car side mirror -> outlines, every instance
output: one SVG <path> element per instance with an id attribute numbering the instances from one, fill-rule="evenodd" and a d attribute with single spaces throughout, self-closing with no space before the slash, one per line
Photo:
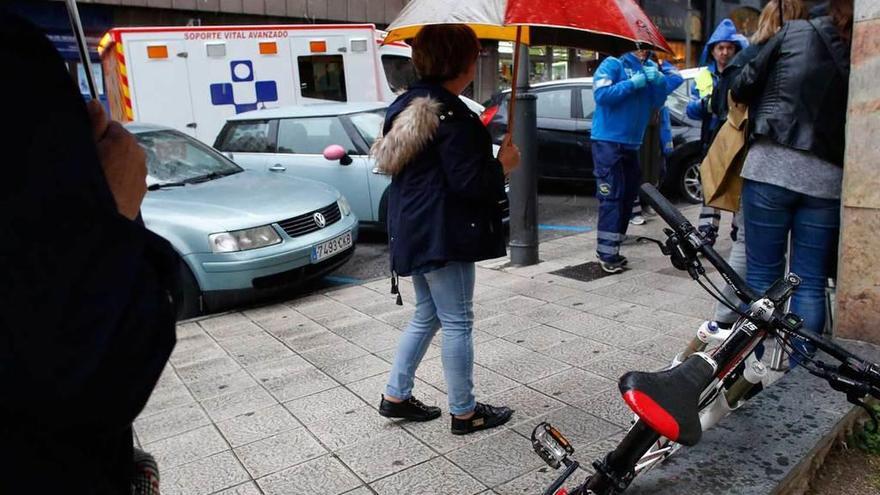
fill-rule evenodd
<path id="1" fill-rule="evenodd" d="M 346 166 L 351 164 L 352 160 L 351 158 L 343 147 L 339 145 L 329 145 L 324 149 L 323 154 L 324 158 L 329 161 L 339 161 L 341 165 Z"/>

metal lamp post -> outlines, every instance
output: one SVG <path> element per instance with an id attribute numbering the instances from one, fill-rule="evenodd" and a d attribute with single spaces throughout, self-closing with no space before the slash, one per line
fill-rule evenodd
<path id="1" fill-rule="evenodd" d="M 537 215 L 537 142 L 536 95 L 529 92 L 529 47 L 521 43 L 519 49 L 520 67 L 517 74 L 514 116 L 516 124 L 513 131 L 513 142 L 519 147 L 521 155 L 520 166 L 512 172 L 510 186 L 510 260 L 513 265 L 527 266 L 537 264 L 539 260 L 538 224 Z"/>

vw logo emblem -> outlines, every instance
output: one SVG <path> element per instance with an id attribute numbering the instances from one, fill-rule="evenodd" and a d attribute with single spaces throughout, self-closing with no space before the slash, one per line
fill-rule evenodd
<path id="1" fill-rule="evenodd" d="M 326 225 L 326 220 L 324 216 L 319 212 L 315 212 L 313 216 L 313 219 L 318 228 L 324 228 Z"/>

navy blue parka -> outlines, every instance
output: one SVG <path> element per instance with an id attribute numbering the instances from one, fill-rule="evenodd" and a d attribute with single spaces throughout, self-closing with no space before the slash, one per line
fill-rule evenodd
<path id="1" fill-rule="evenodd" d="M 383 133 L 384 156 L 401 161 L 393 173 L 389 199 L 388 221 L 391 267 L 396 274 L 405 276 L 415 273 L 423 273 L 451 261 L 472 262 L 504 256 L 506 252 L 500 203 L 505 197 L 503 167 L 493 155 L 490 135 L 478 118 L 459 98 L 438 84 L 418 82 L 391 104 L 387 112 Z M 388 167 L 380 161 L 380 167 Z"/>

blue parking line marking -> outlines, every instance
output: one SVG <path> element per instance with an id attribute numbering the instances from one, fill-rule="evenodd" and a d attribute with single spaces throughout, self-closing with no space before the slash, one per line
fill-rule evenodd
<path id="1" fill-rule="evenodd" d="M 357 284 L 361 282 L 361 280 L 357 278 L 343 276 L 333 275 L 323 277 L 323 280 L 335 285 L 344 285 Z"/>
<path id="2" fill-rule="evenodd" d="M 540 224 L 538 226 L 539 230 L 554 230 L 559 231 L 582 232 L 590 232 L 594 230 L 593 227 L 587 226 L 582 227 L 580 226 L 554 225 Z"/>

